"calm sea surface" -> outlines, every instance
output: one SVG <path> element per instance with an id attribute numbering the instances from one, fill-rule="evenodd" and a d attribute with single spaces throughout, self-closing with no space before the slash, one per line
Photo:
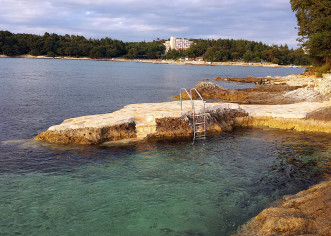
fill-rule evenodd
<path id="1" fill-rule="evenodd" d="M 82 147 L 45 144 L 33 141 L 34 136 L 52 125 L 61 123 L 64 119 L 85 115 L 112 112 L 132 103 L 169 101 L 183 87 L 190 88 L 205 78 L 288 75 L 303 72 L 300 68 L 215 67 L 209 66 L 189 66 L 93 61 L 22 59 L 0 58 L 0 235 L 216 235 L 229 235 L 237 230 L 239 226 L 255 215 L 269 204 L 285 195 L 295 193 L 319 182 L 328 171 L 331 153 L 330 135 L 314 133 L 304 133 L 262 129 L 237 129 L 229 133 L 214 134 L 202 142 L 192 143 L 190 139 L 164 140 L 113 147 L 107 146 Z M 242 88 L 253 85 L 219 82 L 225 88 Z"/>

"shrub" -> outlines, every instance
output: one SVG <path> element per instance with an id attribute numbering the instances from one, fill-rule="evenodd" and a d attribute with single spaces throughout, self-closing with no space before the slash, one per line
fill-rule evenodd
<path id="1" fill-rule="evenodd" d="M 325 64 L 316 68 L 317 74 L 318 77 L 322 77 L 323 74 L 329 72 L 330 70 L 330 68 L 328 64 Z"/>

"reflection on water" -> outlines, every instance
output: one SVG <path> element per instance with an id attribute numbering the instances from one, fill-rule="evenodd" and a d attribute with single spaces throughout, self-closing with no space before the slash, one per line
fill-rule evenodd
<path id="1" fill-rule="evenodd" d="M 271 130 L 249 129 L 236 129 L 235 131 L 211 136 L 206 140 L 192 144 L 190 139 L 160 140 L 147 143 L 139 142 L 125 146 L 112 147 L 102 146 L 89 147 L 42 144 L 30 140 L 22 142 L 6 142 L 2 146 L 15 150 L 19 155 L 5 155 L 0 161 L 0 232 L 5 234 L 50 235 L 68 234 L 75 235 L 230 235 L 241 225 L 275 200 L 285 195 L 295 193 L 320 181 L 326 174 L 330 174 L 330 162 L 331 152 L 330 135 Z"/>

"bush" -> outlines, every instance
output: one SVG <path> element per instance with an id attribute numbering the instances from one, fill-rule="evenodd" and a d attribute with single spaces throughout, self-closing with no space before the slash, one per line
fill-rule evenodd
<path id="1" fill-rule="evenodd" d="M 328 73 L 329 71 L 329 74 L 331 69 L 330 66 L 328 64 L 324 64 L 322 65 L 311 67 L 307 67 L 305 73 L 305 74 L 310 75 L 316 75 L 318 77 L 322 77 L 324 73 Z"/>
<path id="2" fill-rule="evenodd" d="M 323 74 L 329 72 L 330 70 L 330 68 L 328 64 L 324 64 L 324 65 L 317 67 L 316 66 L 317 75 L 318 77 L 322 77 Z"/>

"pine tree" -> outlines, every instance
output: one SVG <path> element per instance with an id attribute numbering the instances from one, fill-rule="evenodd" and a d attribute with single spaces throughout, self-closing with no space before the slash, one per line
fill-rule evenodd
<path id="1" fill-rule="evenodd" d="M 293 10 L 296 14 L 299 30 L 298 35 L 302 37 L 299 40 L 305 48 L 309 53 L 313 60 L 314 64 L 318 65 L 325 64 L 331 69 L 331 0 L 290 0 L 291 5 Z"/>

